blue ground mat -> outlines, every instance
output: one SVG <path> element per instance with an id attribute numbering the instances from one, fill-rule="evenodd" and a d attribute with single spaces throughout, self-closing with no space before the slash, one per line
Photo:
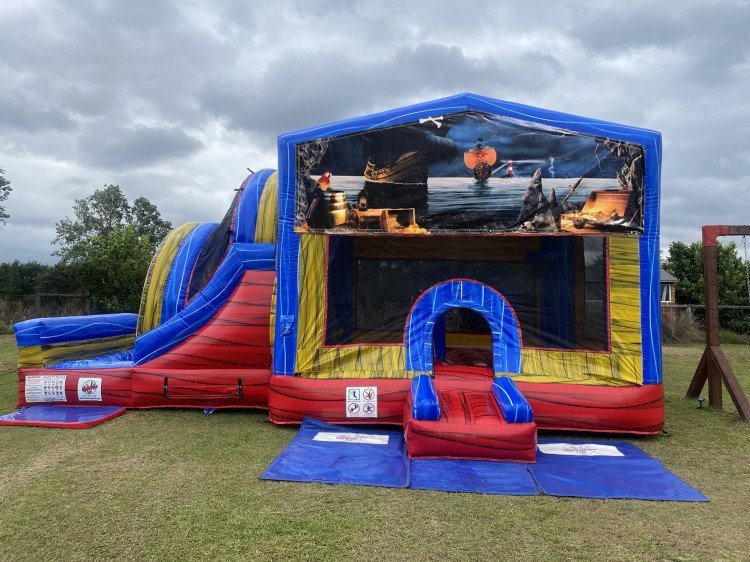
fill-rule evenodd
<path id="1" fill-rule="evenodd" d="M 363 485 L 404 488 L 409 486 L 409 463 L 405 451 L 404 437 L 401 432 L 360 429 L 350 429 L 306 418 L 297 434 L 286 448 L 261 476 L 262 479 Z"/>
<path id="2" fill-rule="evenodd" d="M 26 407 L 14 412 L 0 416 L 0 425 L 84 429 L 89 428 L 109 420 L 124 413 L 126 408 L 117 406 L 71 406 L 49 405 L 38 405 L 36 406 Z"/>
<path id="3" fill-rule="evenodd" d="M 410 488 L 416 489 L 503 495 L 538 495 L 539 492 L 532 476 L 522 463 L 473 460 L 435 459 L 411 459 L 410 464 Z"/>
<path id="4" fill-rule="evenodd" d="M 262 479 L 377 486 L 507 495 L 546 495 L 571 497 L 687 501 L 709 501 L 706 497 L 671 473 L 658 461 L 630 443 L 548 439 L 540 439 L 536 464 L 450 459 L 408 459 L 402 432 L 389 430 L 352 429 L 306 418 L 298 433 L 287 447 L 262 475 Z"/>
<path id="5" fill-rule="evenodd" d="M 664 467 L 660 461 L 651 457 L 635 446 L 626 442 L 590 442 L 576 441 L 565 443 L 552 439 L 543 439 L 539 441 L 536 464 L 527 466 L 541 490 L 546 495 L 606 499 L 610 498 L 704 502 L 708 500 L 705 496 L 687 484 Z M 613 449 L 621 454 L 587 454 L 587 450 L 595 453 L 595 447 L 606 447 L 605 451 Z M 563 454 L 548 454 L 543 452 L 548 445 L 558 445 L 555 449 Z M 565 454 L 565 448 L 572 454 Z"/>

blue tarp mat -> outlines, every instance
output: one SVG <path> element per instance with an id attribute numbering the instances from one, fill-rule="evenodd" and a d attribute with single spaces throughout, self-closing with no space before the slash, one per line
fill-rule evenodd
<path id="1" fill-rule="evenodd" d="M 408 459 L 402 433 L 397 431 L 348 428 L 306 418 L 293 440 L 262 475 L 262 479 L 377 486 L 507 495 L 534 495 L 541 494 L 572 497 L 686 501 L 709 501 L 706 497 L 671 473 L 660 463 L 632 444 L 621 442 L 539 439 L 539 446 L 555 445 L 561 455 L 538 451 L 536 464 L 450 459 Z M 367 441 L 387 439 L 387 444 L 375 444 Z M 608 452 L 617 456 L 605 456 Z"/>
<path id="2" fill-rule="evenodd" d="M 26 407 L 14 412 L 0 416 L 0 425 L 20 425 L 46 427 L 73 428 L 88 428 L 123 414 L 126 408 L 117 406 L 69 406 L 47 405 L 38 405 L 36 406 Z"/>
<path id="3" fill-rule="evenodd" d="M 362 485 L 403 488 L 409 485 L 408 462 L 402 432 L 361 429 L 350 429 L 306 418 L 297 434 L 286 448 L 260 477 L 263 479 Z M 384 444 L 370 444 L 363 441 L 360 435 L 370 436 L 373 440 L 388 441 Z M 329 442 L 316 440 L 334 435 L 346 440 Z"/>
<path id="4" fill-rule="evenodd" d="M 411 483 L 409 487 L 415 489 L 505 495 L 538 495 L 539 492 L 532 476 L 523 463 L 500 462 L 473 460 L 436 459 L 411 459 L 410 464 Z"/>
<path id="5" fill-rule="evenodd" d="M 664 467 L 661 462 L 651 457 L 635 446 L 626 442 L 592 442 L 574 441 L 569 446 L 585 449 L 587 445 L 602 445 L 614 447 L 624 456 L 590 456 L 546 454 L 538 449 L 536 463 L 528 466 L 542 492 L 548 495 L 586 498 L 660 500 L 705 502 L 709 499 L 687 484 Z M 541 439 L 538 444 L 561 443 L 555 439 Z"/>

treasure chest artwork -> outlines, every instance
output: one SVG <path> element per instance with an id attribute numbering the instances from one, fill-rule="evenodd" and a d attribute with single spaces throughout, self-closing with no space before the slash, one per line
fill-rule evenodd
<path id="1" fill-rule="evenodd" d="M 415 208 L 368 208 L 360 197 L 358 207 L 354 207 L 348 203 L 346 193 L 342 191 L 330 189 L 321 190 L 316 199 L 309 207 L 307 224 L 309 228 L 344 232 L 352 230 L 363 231 L 374 231 L 405 234 L 422 234 L 429 233 L 426 229 L 420 228 L 416 221 Z M 325 178 L 330 181 L 332 176 L 329 172 Z"/>
<path id="2" fill-rule="evenodd" d="M 473 111 L 466 111 L 309 141 L 296 145 L 296 232 L 315 232 L 385 234 L 487 234 L 520 232 L 551 233 L 642 232 L 643 162 L 644 149 L 640 145 L 548 127 L 508 117 Z"/>
<path id="3" fill-rule="evenodd" d="M 561 219 L 561 225 L 564 230 L 591 229 L 600 230 L 622 229 L 629 230 L 639 230 L 643 204 L 642 196 L 643 184 L 643 149 L 639 146 L 607 140 L 602 143 L 613 155 L 624 158 L 625 162 L 617 175 L 619 190 L 592 190 L 581 211 L 567 212 Z"/>
<path id="4" fill-rule="evenodd" d="M 415 208 L 394 209 L 386 208 L 375 208 L 364 210 L 354 210 L 353 215 L 360 230 L 376 230 L 390 233 L 413 234 L 424 234 L 429 232 L 426 229 L 420 228 L 416 221 Z"/>
<path id="5" fill-rule="evenodd" d="M 589 228 L 604 229 L 621 225 L 626 216 L 626 212 L 632 192 L 613 190 L 594 190 L 590 194 L 588 199 L 580 211 L 563 214 L 561 218 L 561 226 L 563 230 L 569 230 Z"/>

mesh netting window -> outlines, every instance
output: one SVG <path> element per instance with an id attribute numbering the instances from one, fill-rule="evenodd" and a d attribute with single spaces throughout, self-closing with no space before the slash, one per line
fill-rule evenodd
<path id="1" fill-rule="evenodd" d="M 330 236 L 328 242 L 328 261 L 326 345 L 367 344 L 397 344 L 403 342 L 404 327 L 409 313 L 418 296 L 434 285 L 450 279 L 463 278 L 481 282 L 497 290 L 508 300 L 518 317 L 524 346 L 564 349 L 603 350 L 608 349 L 606 238 L 597 236 L 503 237 L 360 237 Z M 486 327 L 475 313 L 458 311 L 446 325 L 446 331 L 456 333 L 485 333 Z"/>

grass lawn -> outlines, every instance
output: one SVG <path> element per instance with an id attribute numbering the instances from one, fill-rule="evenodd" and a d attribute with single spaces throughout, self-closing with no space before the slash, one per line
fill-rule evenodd
<path id="1" fill-rule="evenodd" d="M 750 559 L 750 425 L 740 423 L 730 404 L 725 413 L 696 409 L 696 403 L 681 399 L 702 351 L 699 346 L 664 348 L 668 436 L 631 440 L 712 499 L 709 504 L 497 496 L 258 481 L 258 476 L 291 439 L 296 430 L 271 425 L 263 413 L 221 413 L 206 417 L 201 411 L 134 411 L 101 426 L 82 431 L 29 428 L 0 428 L 0 560 L 35 559 L 172 559 L 193 558 L 288 559 L 608 559 Z M 0 336 L 0 412 L 12 411 L 16 395 L 15 350 L 11 336 Z M 750 392 L 750 345 L 732 345 L 725 348 L 746 390 Z"/>

